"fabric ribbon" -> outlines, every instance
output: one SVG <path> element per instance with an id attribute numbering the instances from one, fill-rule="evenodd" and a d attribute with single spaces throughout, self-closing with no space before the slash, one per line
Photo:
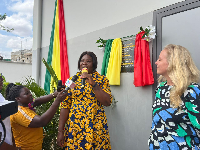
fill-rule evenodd
<path id="1" fill-rule="evenodd" d="M 110 85 L 120 85 L 120 75 L 121 71 L 122 55 L 122 42 L 120 38 L 115 38 L 117 39 L 114 39 L 112 43 L 112 47 L 111 49 L 109 61 L 107 69 L 106 77 L 108 78 Z"/>
<path id="2" fill-rule="evenodd" d="M 110 55 L 111 50 L 112 46 L 113 39 L 108 39 L 106 43 L 104 55 L 102 64 L 101 75 L 106 75 L 107 73 L 107 69 L 109 61 Z"/>
<path id="3" fill-rule="evenodd" d="M 136 87 L 148 85 L 152 85 L 154 83 L 154 79 L 151 64 L 150 59 L 149 44 L 146 40 L 142 39 L 142 37 L 145 32 L 143 31 L 136 35 L 135 45 L 134 54 L 134 81 L 133 83 Z"/>

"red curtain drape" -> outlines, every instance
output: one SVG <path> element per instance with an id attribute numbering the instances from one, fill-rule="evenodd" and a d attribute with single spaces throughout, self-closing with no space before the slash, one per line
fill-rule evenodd
<path id="1" fill-rule="evenodd" d="M 69 69 L 68 58 L 67 47 L 67 43 L 65 29 L 65 22 L 64 13 L 63 4 L 63 0 L 59 0 L 58 7 L 59 7 L 58 11 L 59 9 L 59 29 L 60 45 L 60 57 L 61 73 L 61 77 L 62 83 L 65 83 L 70 76 Z"/>
<path id="2" fill-rule="evenodd" d="M 135 45 L 134 54 L 134 85 L 137 87 L 141 86 L 150 85 L 154 83 L 154 79 L 152 69 L 150 60 L 149 43 L 145 40 L 142 39 L 142 37 L 144 33 L 144 30 L 136 35 Z"/>

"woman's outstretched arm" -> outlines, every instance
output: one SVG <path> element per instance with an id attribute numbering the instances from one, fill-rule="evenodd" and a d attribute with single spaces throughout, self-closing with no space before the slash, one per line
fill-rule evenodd
<path id="1" fill-rule="evenodd" d="M 50 108 L 43 114 L 41 116 L 37 115 L 34 117 L 29 125 L 29 127 L 35 128 L 39 127 L 43 127 L 47 125 L 53 117 L 56 112 L 58 107 L 59 107 L 60 103 L 61 102 L 66 98 L 68 93 L 64 90 L 60 92 L 55 100 L 52 104 Z"/>
<path id="2" fill-rule="evenodd" d="M 52 100 L 52 99 L 57 97 L 58 93 L 56 90 L 55 92 L 48 95 L 45 95 L 35 99 L 33 105 L 33 107 L 35 107 L 47 102 L 51 100 Z"/>

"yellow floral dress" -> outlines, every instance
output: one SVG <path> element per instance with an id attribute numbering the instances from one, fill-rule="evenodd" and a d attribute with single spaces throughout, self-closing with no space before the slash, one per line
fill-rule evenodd
<path id="1" fill-rule="evenodd" d="M 108 128 L 107 121 L 103 105 L 98 101 L 95 95 L 93 88 L 89 83 L 85 82 L 85 88 L 81 90 L 81 77 L 80 79 L 81 74 L 79 71 L 77 74 L 78 78 L 75 83 L 76 87 L 70 91 L 68 91 L 68 97 L 61 103 L 61 108 L 70 108 L 69 118 L 66 125 L 65 137 L 65 141 L 63 149 L 67 149 L 86 150 L 111 150 L 110 139 Z M 92 75 L 94 81 L 100 86 L 102 90 L 109 94 L 112 102 L 112 97 L 109 82 L 107 78 L 103 75 L 101 75 L 97 72 L 94 72 Z"/>

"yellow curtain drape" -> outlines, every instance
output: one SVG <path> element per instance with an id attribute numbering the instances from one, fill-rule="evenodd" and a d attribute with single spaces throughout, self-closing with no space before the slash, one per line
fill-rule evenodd
<path id="1" fill-rule="evenodd" d="M 60 46 L 59 42 L 60 44 L 59 33 L 59 22 L 58 9 L 58 5 L 57 3 L 56 11 L 55 25 L 54 36 L 53 52 L 52 61 L 52 67 L 54 70 L 58 78 L 58 80 L 61 80 L 61 75 L 60 60 Z M 53 80 L 51 77 L 51 84 L 55 86 L 53 82 Z M 50 89 L 51 93 L 55 91 L 52 90 L 54 89 L 52 88 Z M 59 1 L 56 2 L 58 3 Z"/>
<path id="2" fill-rule="evenodd" d="M 109 61 L 108 65 L 107 72 L 106 76 L 109 80 L 110 85 L 120 85 L 120 75 L 121 71 L 122 55 L 122 42 L 120 38 L 115 38 L 117 39 L 114 39 L 112 43 L 112 47 L 111 49 Z"/>

